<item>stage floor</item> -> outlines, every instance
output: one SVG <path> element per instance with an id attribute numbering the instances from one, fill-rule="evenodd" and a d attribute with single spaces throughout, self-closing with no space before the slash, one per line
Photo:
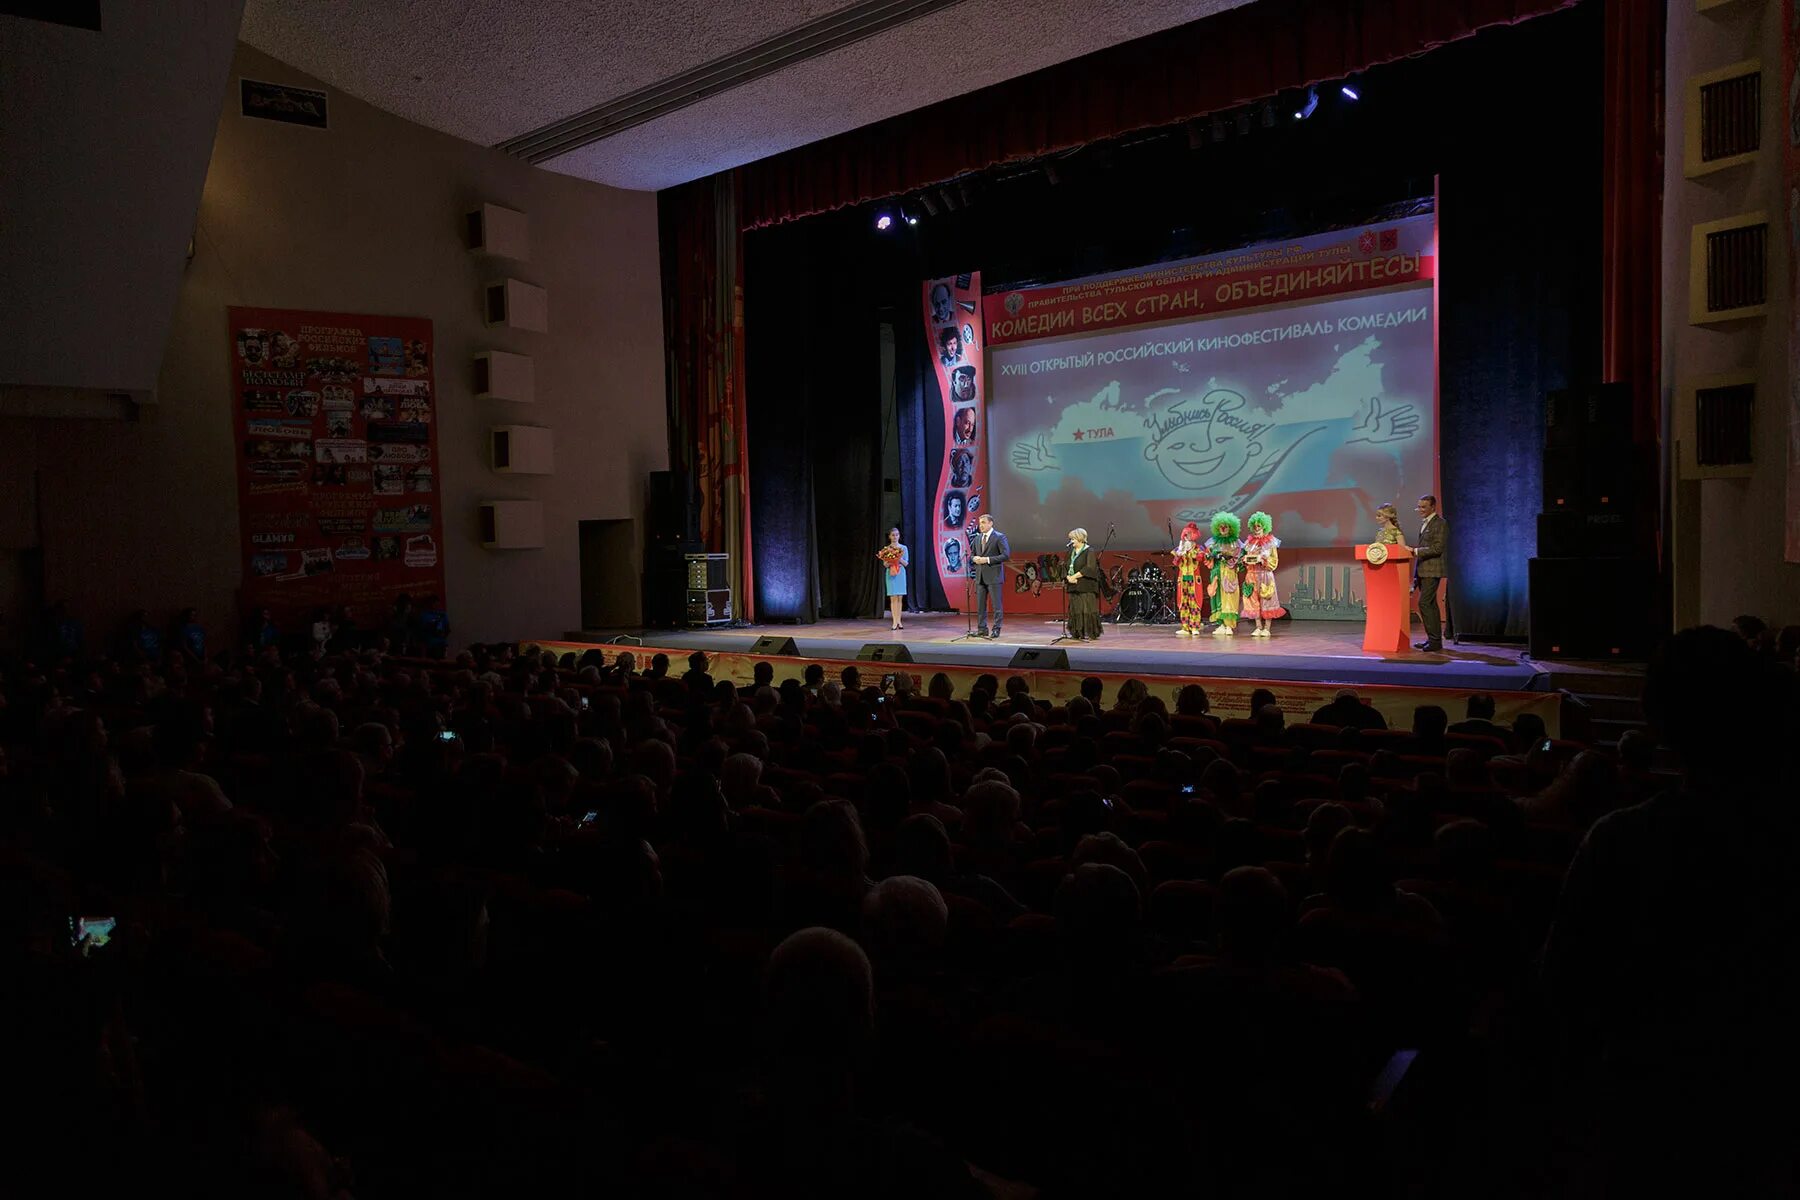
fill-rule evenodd
<path id="1" fill-rule="evenodd" d="M 1231 638 L 1177 636 L 1177 626 L 1108 626 L 1099 642 L 1062 641 L 1072 670 L 1356 684 L 1386 684 L 1480 690 L 1550 690 L 1550 669 L 1524 656 L 1522 647 L 1447 643 L 1443 654 L 1386 655 L 1363 652 L 1361 622 L 1279 621 L 1271 638 L 1253 638 L 1243 631 Z M 962 614 L 908 614 L 904 631 L 892 631 L 884 620 L 831 619 L 811 625 L 756 625 L 728 629 L 628 630 L 649 645 L 743 653 L 760 636 L 794 637 L 801 657 L 851 660 L 865 643 L 905 644 L 916 663 L 1006 668 L 1017 649 L 1048 647 L 1061 632 L 1061 623 L 1035 614 L 1006 621 L 1003 640 L 965 638 L 967 620 Z M 619 633 L 592 630 L 568 633 L 569 640 L 602 641 Z"/>

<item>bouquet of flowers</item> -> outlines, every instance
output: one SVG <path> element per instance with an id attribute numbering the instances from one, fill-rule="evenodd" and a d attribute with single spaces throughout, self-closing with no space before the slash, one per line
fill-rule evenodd
<path id="1" fill-rule="evenodd" d="M 903 551 L 901 547 L 890 543 L 879 550 L 877 556 L 886 565 L 888 574 L 896 576 L 901 572 L 903 560 Z"/>

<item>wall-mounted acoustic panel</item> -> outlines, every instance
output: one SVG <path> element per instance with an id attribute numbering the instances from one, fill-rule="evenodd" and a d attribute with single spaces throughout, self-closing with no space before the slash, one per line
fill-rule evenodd
<path id="1" fill-rule="evenodd" d="M 498 473 L 546 475 L 554 474 L 552 430 L 544 427 L 517 425 L 490 428 L 491 469 Z"/>
<path id="2" fill-rule="evenodd" d="M 545 545 L 543 510 L 541 502 L 526 500 L 496 500 L 483 502 L 479 505 L 480 541 L 485 549 L 522 549 L 541 548 Z"/>
<path id="3" fill-rule="evenodd" d="M 1687 83 L 1687 99 L 1684 109 L 1684 173 L 1687 178 L 1695 178 L 1754 161 L 1761 148 L 1762 71 L 1760 60 L 1751 59 L 1690 77 Z"/>
<path id="4" fill-rule="evenodd" d="M 484 321 L 490 327 L 499 326 L 532 332 L 548 332 L 548 305 L 546 289 L 512 278 L 489 282 L 484 289 Z"/>
<path id="5" fill-rule="evenodd" d="M 489 203 L 485 203 L 465 216 L 465 246 L 472 253 L 481 253 L 521 261 L 528 261 L 530 256 L 529 233 L 529 218 L 524 213 Z"/>
<path id="6" fill-rule="evenodd" d="M 535 401 L 535 372 L 532 357 L 503 351 L 491 350 L 476 354 L 474 360 L 474 390 L 476 399 L 492 399 L 518 403 L 530 403 Z"/>
<path id="7" fill-rule="evenodd" d="M 1675 417 L 1680 479 L 1749 477 L 1753 461 L 1756 372 L 1746 371 L 1699 377 L 1678 383 L 1675 395 Z"/>
<path id="8" fill-rule="evenodd" d="M 1756 211 L 1692 226 L 1689 268 L 1690 286 L 1690 321 L 1694 324 L 1710 324 L 1764 317 L 1767 312 L 1768 245 L 1769 223 L 1766 212 Z"/>

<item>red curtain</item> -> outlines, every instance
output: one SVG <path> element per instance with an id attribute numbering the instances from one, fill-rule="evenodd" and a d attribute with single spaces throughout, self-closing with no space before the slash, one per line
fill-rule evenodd
<path id="1" fill-rule="evenodd" d="M 744 398 L 743 246 L 734 173 L 727 172 L 659 193 L 665 331 L 667 408 L 671 467 L 684 474 L 697 510 L 700 537 L 708 552 L 728 552 L 736 618 L 754 620 L 753 564 L 750 537 L 746 412 Z"/>
<path id="2" fill-rule="evenodd" d="M 1258 0 L 1237 9 L 1099 52 L 740 167 L 743 227 L 756 228 L 910 190 L 1010 160 L 1026 159 L 1128 132 L 1200 116 L 1423 52 L 1490 26 L 1511 23 L 1569 6 L 1576 0 Z M 1661 0 L 1628 0 L 1616 7 L 1660 8 Z"/>
<path id="3" fill-rule="evenodd" d="M 1605 0 L 1604 62 L 1602 351 L 1603 381 L 1628 383 L 1633 391 L 1633 441 L 1647 452 L 1660 441 L 1661 290 L 1665 5 L 1637 0 Z"/>

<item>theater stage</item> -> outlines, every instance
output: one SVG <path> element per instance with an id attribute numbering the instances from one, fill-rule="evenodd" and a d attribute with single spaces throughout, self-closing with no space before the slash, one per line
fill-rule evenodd
<path id="1" fill-rule="evenodd" d="M 1274 635 L 1264 640 L 1241 632 L 1232 638 L 1178 637 L 1175 625 L 1108 625 L 1099 642 L 1060 642 L 1069 657 L 1069 670 L 1078 672 L 1271 680 L 1334 685 L 1385 685 L 1481 691 L 1548 691 L 1551 686 L 1549 669 L 1523 656 L 1522 647 L 1446 643 L 1444 654 L 1384 655 L 1363 652 L 1361 622 L 1277 621 Z M 1008 666 L 1018 648 L 1048 648 L 1061 631 L 1061 624 L 1034 613 L 1006 622 L 1002 640 L 966 638 L 967 620 L 963 614 L 908 614 L 904 631 L 891 631 L 884 619 L 832 619 L 809 625 L 757 625 L 735 628 L 626 631 L 648 646 L 742 654 L 761 636 L 793 637 L 800 657 L 853 661 L 864 644 L 905 645 L 915 663 L 999 670 Z M 597 643 L 614 640 L 620 631 L 589 630 L 566 635 L 570 643 Z"/>

